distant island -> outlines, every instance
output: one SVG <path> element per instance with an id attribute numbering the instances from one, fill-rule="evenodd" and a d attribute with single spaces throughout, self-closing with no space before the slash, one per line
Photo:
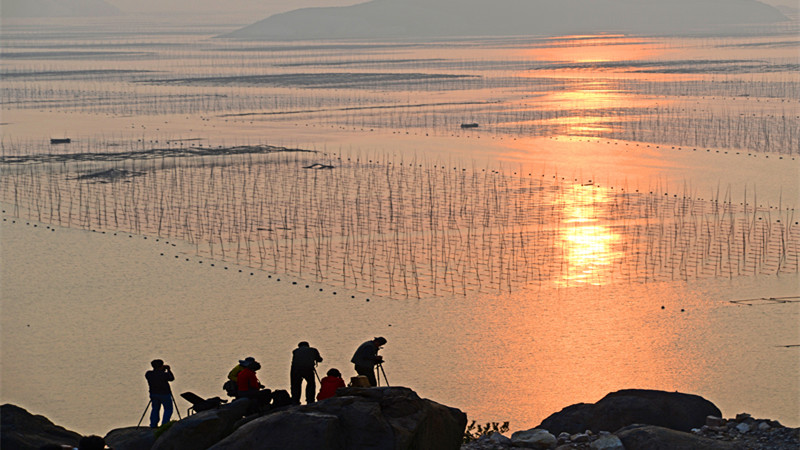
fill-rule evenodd
<path id="1" fill-rule="evenodd" d="M 122 13 L 117 7 L 110 4 L 103 0 L 2 0 L 2 8 L 0 12 L 4 18 L 23 17 L 104 17 L 121 15 Z"/>
<path id="2" fill-rule="evenodd" d="M 229 38 L 282 40 L 317 39 L 476 37 L 526 35 L 556 35 L 607 32 L 662 33 L 700 32 L 743 24 L 770 24 L 788 20 L 777 8 L 753 0 L 495 0 L 375 0 L 364 3 L 343 7 L 304 8 L 272 16 L 224 36 Z"/>

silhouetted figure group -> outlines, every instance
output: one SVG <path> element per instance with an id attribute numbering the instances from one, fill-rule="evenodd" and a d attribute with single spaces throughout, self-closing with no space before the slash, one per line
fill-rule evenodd
<path id="1" fill-rule="evenodd" d="M 319 351 L 303 340 L 292 353 L 290 375 L 291 397 L 284 391 L 272 391 L 259 382 L 256 372 L 261 369 L 261 364 L 250 356 L 238 361 L 237 365 L 228 372 L 228 381 L 222 386 L 229 396 L 237 398 L 246 398 L 253 401 L 253 410 L 259 410 L 267 407 L 284 406 L 290 404 L 300 405 L 303 385 L 305 381 L 305 400 L 307 404 L 333 397 L 337 389 L 346 386 L 340 371 L 334 367 L 328 370 L 325 377 L 320 380 L 320 390 L 315 397 L 317 375 L 316 366 L 324 360 Z M 152 408 L 150 419 L 150 428 L 158 428 L 160 409 L 164 410 L 161 425 L 166 424 L 171 418 L 174 401 L 169 383 L 175 379 L 169 366 L 159 359 L 151 361 L 153 369 L 146 372 Z M 355 352 L 351 360 L 358 375 L 370 386 L 377 386 L 375 367 L 383 362 L 383 358 L 377 353 L 387 340 L 381 336 L 361 344 Z"/>

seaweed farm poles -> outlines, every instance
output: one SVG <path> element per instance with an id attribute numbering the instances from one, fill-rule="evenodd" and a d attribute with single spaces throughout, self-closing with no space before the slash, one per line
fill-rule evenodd
<path id="1" fill-rule="evenodd" d="M 626 187 L 604 188 L 570 177 L 465 166 L 457 161 L 408 161 L 382 154 L 333 154 L 280 150 L 259 153 L 255 148 L 238 155 L 224 149 L 201 156 L 114 161 L 100 157 L 54 163 L 0 164 L 0 200 L 13 206 L 15 215 L 50 223 L 91 229 L 114 230 L 187 240 L 199 253 L 271 271 L 387 296 L 418 298 L 437 295 L 464 295 L 473 291 L 507 292 L 545 284 L 564 286 L 797 272 L 800 235 L 793 209 L 759 204 L 751 187 L 741 205 L 732 202 L 730 193 L 701 201 L 688 185 L 679 195 L 657 185 L 648 192 L 632 192 Z"/>

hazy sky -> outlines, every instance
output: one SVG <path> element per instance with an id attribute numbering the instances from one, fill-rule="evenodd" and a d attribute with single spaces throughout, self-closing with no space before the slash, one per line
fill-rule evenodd
<path id="1" fill-rule="evenodd" d="M 223 12 L 231 14 L 251 14 L 254 22 L 273 14 L 304 7 L 319 6 L 342 6 L 363 3 L 367 0 L 106 0 L 126 12 L 144 13 L 151 12 L 183 12 L 190 11 L 196 13 L 218 13 Z M 774 5 L 786 5 L 800 8 L 800 0 L 762 0 L 763 3 Z"/>
<path id="2" fill-rule="evenodd" d="M 320 6 L 342 6 L 362 3 L 366 0 L 105 0 L 126 12 L 146 13 L 151 12 L 180 12 L 191 11 L 197 13 L 214 13 L 223 12 L 235 14 L 252 14 L 253 21 L 262 19 L 269 15 L 305 7 Z"/>

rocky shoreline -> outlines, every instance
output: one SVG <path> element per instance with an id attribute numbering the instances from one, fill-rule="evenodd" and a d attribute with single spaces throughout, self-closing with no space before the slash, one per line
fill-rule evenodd
<path id="1" fill-rule="evenodd" d="M 118 450 L 281 449 L 427 449 L 494 450 L 517 449 L 671 450 L 680 449 L 740 450 L 755 449 L 795 450 L 800 448 L 800 428 L 788 428 L 773 420 L 754 418 L 744 413 L 726 420 L 714 404 L 701 397 L 689 394 L 648 390 L 624 390 L 611 393 L 596 403 L 572 405 L 550 416 L 535 428 L 516 432 L 509 437 L 499 432 L 465 433 L 467 415 L 461 411 L 420 397 L 411 389 L 400 387 L 377 388 L 341 388 L 335 397 L 311 405 L 270 407 L 253 414 L 251 401 L 242 399 L 191 415 L 155 431 L 145 427 L 129 427 L 112 430 L 104 438 L 109 447 Z M 82 436 L 54 424 L 45 417 L 33 415 L 18 406 L 7 404 L 1 407 L 0 446 L 5 450 L 37 450 L 48 444 L 76 446 Z"/>
<path id="2" fill-rule="evenodd" d="M 698 429 L 693 429 L 690 434 L 651 425 L 631 425 L 611 433 L 606 431 L 594 432 L 590 430 L 573 434 L 562 432 L 557 437 L 544 430 L 531 430 L 513 433 L 510 438 L 498 433 L 483 436 L 475 441 L 461 445 L 461 450 L 501 450 L 525 448 L 534 448 L 564 450 L 572 449 L 583 450 L 631 450 L 635 449 L 666 450 L 684 449 L 711 450 L 797 450 L 800 446 L 800 429 L 783 427 L 779 422 L 767 419 L 754 419 L 749 414 L 743 413 L 731 419 L 709 416 L 705 425 Z"/>

